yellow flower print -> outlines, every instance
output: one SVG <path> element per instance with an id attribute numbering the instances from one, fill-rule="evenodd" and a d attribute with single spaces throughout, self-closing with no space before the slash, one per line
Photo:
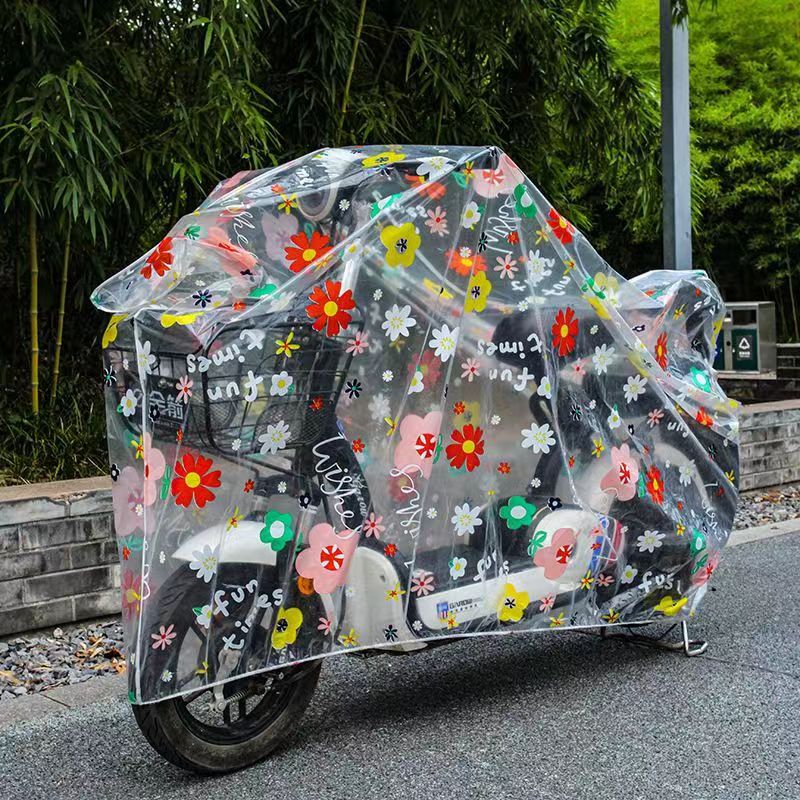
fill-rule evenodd
<path id="1" fill-rule="evenodd" d="M 517 592 L 515 588 L 511 583 L 507 583 L 505 587 L 498 606 L 498 617 L 500 621 L 507 622 L 519 622 L 522 618 L 524 612 L 530 602 L 529 594 L 525 592 Z"/>
<path id="2" fill-rule="evenodd" d="M 287 645 L 292 644 L 296 641 L 298 631 L 303 621 L 303 615 L 300 608 L 292 607 L 287 609 L 281 608 L 279 609 L 275 626 L 271 639 L 273 648 L 280 650 L 284 649 Z"/>
<path id="3" fill-rule="evenodd" d="M 293 351 L 300 349 L 300 345 L 294 342 L 294 331 L 290 331 L 285 340 L 277 339 L 275 343 L 279 346 L 276 351 L 276 355 L 284 355 L 288 358 L 291 358 Z"/>
<path id="4" fill-rule="evenodd" d="M 482 271 L 473 274 L 468 286 L 465 307 L 466 312 L 474 311 L 478 313 L 482 312 L 486 306 L 488 298 L 492 290 L 492 285 L 486 277 L 485 273 Z"/>
<path id="5" fill-rule="evenodd" d="M 349 647 L 356 646 L 359 641 L 359 637 L 355 630 L 351 629 L 349 633 L 345 635 L 340 636 L 339 640 L 341 644 L 345 647 Z"/>
<path id="6" fill-rule="evenodd" d="M 193 312 L 177 315 L 164 312 L 161 317 L 160 320 L 162 327 L 168 328 L 175 324 L 180 325 L 187 325 L 193 323 L 204 312 Z"/>
<path id="7" fill-rule="evenodd" d="M 591 452 L 598 459 L 604 451 L 605 447 L 602 438 L 597 437 L 592 440 L 594 446 Z"/>
<path id="8" fill-rule="evenodd" d="M 593 308 L 601 319 L 610 319 L 609 307 L 615 307 L 618 303 L 618 295 L 619 285 L 617 279 L 613 276 L 608 276 L 604 273 L 598 272 L 593 279 L 588 279 L 584 287 L 584 297 Z"/>
<path id="9" fill-rule="evenodd" d="M 676 601 L 673 600 L 671 595 L 666 595 L 654 608 L 654 610 L 662 612 L 665 616 L 675 616 L 688 601 L 688 598 L 684 597 Z"/>
<path id="10" fill-rule="evenodd" d="M 564 612 L 562 612 L 556 616 L 550 616 L 550 627 L 552 628 L 561 627 L 564 623 Z"/>
<path id="11" fill-rule="evenodd" d="M 386 151 L 376 155 L 370 156 L 362 160 L 362 166 L 366 168 L 381 167 L 404 160 L 406 156 L 401 153 L 393 151 Z"/>
<path id="12" fill-rule="evenodd" d="M 399 601 L 406 592 L 401 587 L 400 583 L 396 583 L 393 588 L 387 590 L 385 594 L 386 600 L 391 601 Z"/>
<path id="13" fill-rule="evenodd" d="M 128 314 L 114 314 L 111 318 L 105 331 L 102 338 L 102 347 L 105 348 L 115 341 L 117 339 L 118 331 L 118 327 L 121 322 L 127 318 Z"/>
<path id="14" fill-rule="evenodd" d="M 405 268 L 410 267 L 414 260 L 416 252 L 420 244 L 421 239 L 415 228 L 414 224 L 409 222 L 400 226 L 388 225 L 381 231 L 380 240 L 387 249 L 386 260 L 387 265 L 394 268 L 401 266 Z"/>

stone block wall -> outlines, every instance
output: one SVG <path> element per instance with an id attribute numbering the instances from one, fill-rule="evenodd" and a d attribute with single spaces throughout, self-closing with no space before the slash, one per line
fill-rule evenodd
<path id="1" fill-rule="evenodd" d="M 779 402 L 756 404 L 743 407 L 741 419 L 741 446 L 740 450 L 741 472 L 740 488 L 744 490 L 775 486 L 800 480 L 800 400 L 788 400 Z"/>
<path id="2" fill-rule="evenodd" d="M 22 631 L 115 613 L 119 611 L 119 569 L 111 509 L 110 481 L 106 479 L 89 479 L 0 489 L 0 636 Z"/>

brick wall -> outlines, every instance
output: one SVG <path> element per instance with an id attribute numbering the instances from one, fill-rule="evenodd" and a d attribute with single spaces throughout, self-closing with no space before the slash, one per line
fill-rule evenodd
<path id="1" fill-rule="evenodd" d="M 0 489 L 0 635 L 115 613 L 119 611 L 119 570 L 111 510 L 110 480 L 105 479 L 89 479 Z"/>
<path id="2" fill-rule="evenodd" d="M 119 612 L 119 570 L 111 509 L 110 481 L 106 479 L 89 479 L 16 487 L 0 488 L 0 636 Z M 744 406 L 741 421 L 741 489 L 746 490 L 800 480 L 800 400 Z"/>

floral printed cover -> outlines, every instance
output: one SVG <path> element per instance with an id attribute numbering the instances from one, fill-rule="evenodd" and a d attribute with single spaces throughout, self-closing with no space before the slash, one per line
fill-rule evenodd
<path id="1" fill-rule="evenodd" d="M 598 626 L 694 614 L 731 530 L 737 498 L 737 417 L 710 368 L 725 306 L 704 272 L 653 272 L 628 281 L 616 274 L 502 151 L 493 147 L 378 146 L 322 150 L 273 169 L 239 174 L 219 185 L 199 209 L 181 219 L 154 249 L 97 288 L 92 301 L 113 315 L 103 338 L 109 443 L 132 702 L 154 701 L 294 662 L 365 648 L 414 649 L 427 640 L 472 634 Z"/>

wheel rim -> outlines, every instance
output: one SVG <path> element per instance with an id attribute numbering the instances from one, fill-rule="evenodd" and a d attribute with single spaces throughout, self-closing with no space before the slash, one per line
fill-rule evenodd
<path id="1" fill-rule="evenodd" d="M 286 708 L 291 698 L 296 681 L 290 677 L 286 669 L 255 678 L 245 678 L 226 684 L 223 688 L 223 707 L 221 708 L 212 688 L 205 688 L 189 695 L 175 699 L 176 710 L 179 717 L 192 734 L 205 741 L 216 744 L 232 745 L 252 739 L 271 726 Z"/>

